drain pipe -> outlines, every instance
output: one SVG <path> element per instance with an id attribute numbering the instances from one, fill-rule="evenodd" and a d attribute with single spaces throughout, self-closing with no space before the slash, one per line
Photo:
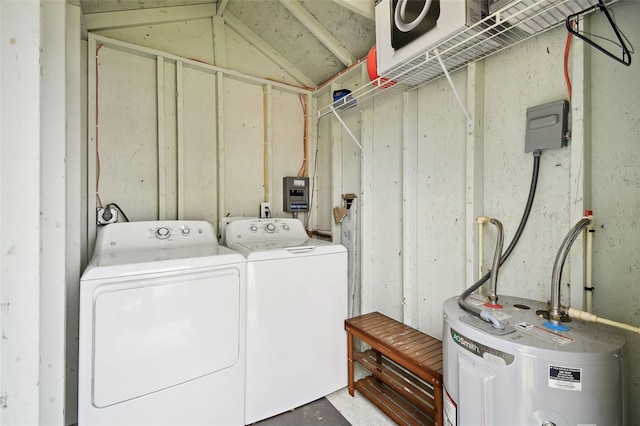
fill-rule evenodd
<path id="1" fill-rule="evenodd" d="M 561 324 L 560 293 L 560 281 L 563 267 L 570 249 L 576 238 L 582 233 L 583 229 L 592 224 L 592 218 L 588 217 L 584 217 L 572 228 L 563 241 L 556 257 L 553 268 L 552 279 L 551 307 L 549 313 L 549 321 L 544 325 L 553 330 L 565 331 L 569 329 Z"/>

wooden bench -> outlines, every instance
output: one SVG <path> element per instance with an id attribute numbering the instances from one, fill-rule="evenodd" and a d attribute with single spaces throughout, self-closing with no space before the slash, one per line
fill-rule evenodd
<path id="1" fill-rule="evenodd" d="M 399 425 L 428 425 L 443 426 L 442 412 L 442 342 L 415 329 L 377 312 L 367 314 L 345 320 L 348 342 L 348 383 L 350 396 L 354 396 L 356 389 L 372 402 Z M 356 361 L 372 374 L 354 383 L 354 365 Z M 360 352 L 354 351 L 354 337 L 371 346 L 371 350 Z"/>

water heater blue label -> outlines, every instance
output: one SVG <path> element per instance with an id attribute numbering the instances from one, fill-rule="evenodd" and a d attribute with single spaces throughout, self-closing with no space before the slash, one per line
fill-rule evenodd
<path id="1" fill-rule="evenodd" d="M 580 368 L 572 368 L 550 365 L 549 369 L 548 386 L 552 388 L 575 391 L 582 391 L 582 384 L 581 380 L 582 376 Z"/>

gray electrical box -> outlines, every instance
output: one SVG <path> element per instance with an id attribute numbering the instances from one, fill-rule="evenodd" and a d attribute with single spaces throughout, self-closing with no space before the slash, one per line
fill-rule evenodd
<path id="1" fill-rule="evenodd" d="M 547 149 L 557 149 L 567 145 L 567 141 L 568 119 L 569 103 L 565 100 L 559 100 L 527 109 L 526 116 L 525 152 L 530 152 Z"/>
<path id="2" fill-rule="evenodd" d="M 283 177 L 283 211 L 290 212 L 305 212 L 309 211 L 309 178 L 305 177 Z"/>

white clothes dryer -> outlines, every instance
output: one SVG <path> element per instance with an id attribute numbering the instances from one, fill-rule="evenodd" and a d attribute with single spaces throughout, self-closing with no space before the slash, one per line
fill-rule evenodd
<path id="1" fill-rule="evenodd" d="M 83 274 L 80 283 L 78 425 L 244 425 L 246 302 L 246 263 L 244 257 L 218 244 L 214 230 L 209 223 L 201 221 L 156 221 L 117 223 L 104 226 L 98 234 L 93 257 Z"/>
<path id="2" fill-rule="evenodd" d="M 249 424 L 306 404 L 347 386 L 347 340 L 344 324 L 347 314 L 347 252 L 343 246 L 309 238 L 301 222 L 297 219 L 268 218 L 263 219 L 236 220 L 227 224 L 226 239 L 228 247 L 244 255 L 247 260 L 247 362 L 245 422 Z"/>

